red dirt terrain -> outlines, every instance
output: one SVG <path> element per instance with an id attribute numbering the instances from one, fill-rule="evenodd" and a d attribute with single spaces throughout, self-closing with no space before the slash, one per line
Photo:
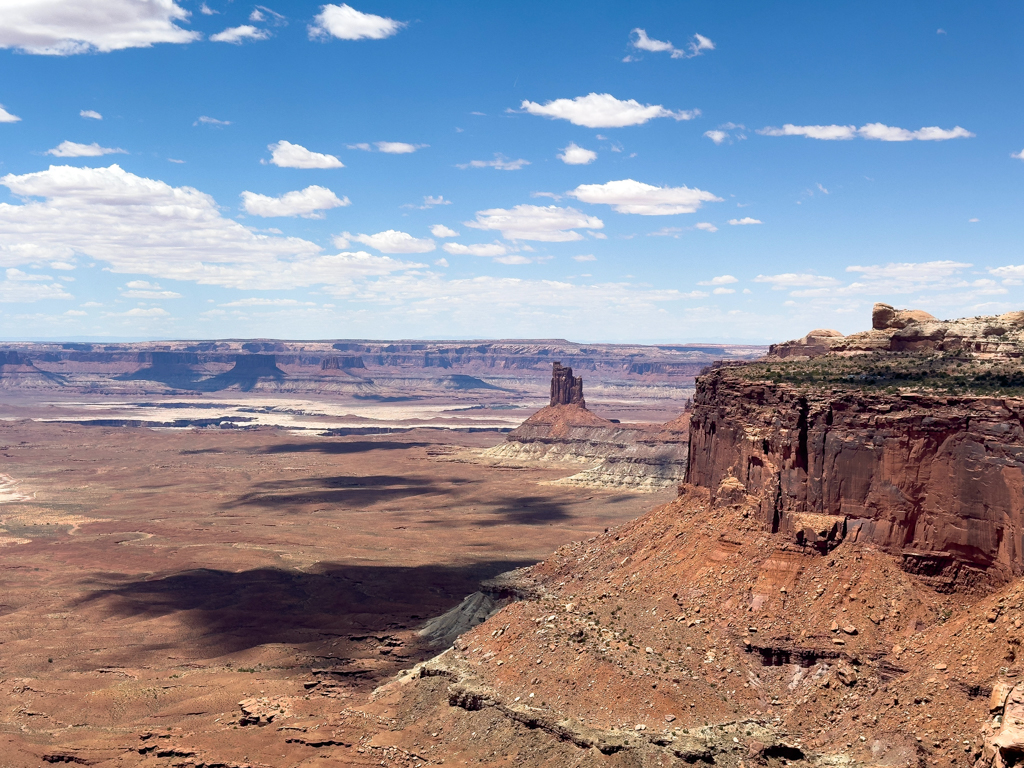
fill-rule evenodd
<path id="1" fill-rule="evenodd" d="M 273 430 L 157 430 L 44 423 L 21 419 L 0 424 L 0 767 L 44 764 L 194 766 L 380 765 L 381 755 L 359 743 L 369 721 L 348 709 L 385 680 L 438 652 L 416 634 L 425 621 L 450 609 L 489 576 L 537 561 L 565 542 L 591 536 L 638 515 L 652 497 L 541 485 L 566 473 L 548 469 L 504 469 L 436 460 L 455 450 L 493 446 L 502 434 L 415 430 L 391 436 L 331 438 Z"/>

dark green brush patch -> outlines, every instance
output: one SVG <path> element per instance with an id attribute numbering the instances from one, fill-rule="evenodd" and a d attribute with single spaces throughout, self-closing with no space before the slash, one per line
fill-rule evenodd
<path id="1" fill-rule="evenodd" d="M 767 380 L 777 384 L 789 384 L 801 388 L 833 388 L 895 393 L 908 391 L 965 395 L 1024 397 L 1024 360 L 991 360 L 977 359 L 964 352 L 924 353 L 902 352 L 898 353 L 876 353 L 847 357 L 829 356 L 797 361 L 782 360 L 757 362 L 735 367 L 733 371 L 743 379 L 751 382 Z"/>

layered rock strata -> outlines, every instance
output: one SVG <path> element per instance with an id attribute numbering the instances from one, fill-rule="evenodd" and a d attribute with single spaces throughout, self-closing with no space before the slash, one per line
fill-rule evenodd
<path id="1" fill-rule="evenodd" d="M 540 410 L 507 435 L 504 442 L 484 452 L 485 459 L 497 462 L 559 462 L 591 465 L 584 470 L 555 482 L 568 485 L 653 491 L 676 484 L 684 477 L 687 446 L 687 418 L 681 417 L 666 424 L 633 423 L 625 424 L 600 417 L 586 408 L 581 379 L 573 376 L 572 369 L 555 362 L 553 366 L 551 389 L 551 405 Z"/>

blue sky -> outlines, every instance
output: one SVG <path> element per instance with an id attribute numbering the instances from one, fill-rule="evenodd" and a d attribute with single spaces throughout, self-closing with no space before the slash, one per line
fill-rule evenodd
<path id="1" fill-rule="evenodd" d="M 875 300 L 924 309 L 944 317 L 1001 313 L 1024 305 L 1022 236 L 1024 9 L 1019 3 L 533 3 L 304 3 L 258 5 L 220 0 L 0 0 L 0 333 L 2 337 L 570 338 L 583 341 L 776 341 L 817 327 L 862 330 Z"/>

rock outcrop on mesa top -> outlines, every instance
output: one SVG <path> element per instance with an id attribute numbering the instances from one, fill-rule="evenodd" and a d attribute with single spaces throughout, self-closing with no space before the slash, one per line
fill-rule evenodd
<path id="1" fill-rule="evenodd" d="M 581 471 L 555 482 L 560 484 L 602 488 L 619 488 L 652 492 L 678 483 L 685 476 L 688 414 L 666 424 L 622 423 L 603 418 L 588 410 L 584 399 L 582 378 L 573 376 L 572 369 L 555 362 L 552 369 L 551 405 L 538 411 L 506 436 L 505 442 L 483 452 L 484 459 L 499 464 L 543 462 L 560 462 L 572 465 L 591 465 Z"/>
<path id="2" fill-rule="evenodd" d="M 572 368 L 563 366 L 556 361 L 553 365 L 551 388 L 550 406 L 567 405 L 576 405 L 586 409 L 586 404 L 583 394 L 583 377 L 574 377 Z"/>
<path id="3" fill-rule="evenodd" d="M 847 336 L 832 330 L 816 330 L 801 339 L 773 345 L 769 348 L 769 356 L 781 358 L 802 356 L 814 357 L 831 353 L 852 355 L 865 353 L 913 351 L 964 352 L 986 356 L 1003 356 L 1020 357 L 1024 352 L 1024 311 L 1015 311 L 996 316 L 981 316 L 943 321 L 921 310 L 898 310 L 888 304 L 876 303 L 872 312 L 872 329 Z"/>

